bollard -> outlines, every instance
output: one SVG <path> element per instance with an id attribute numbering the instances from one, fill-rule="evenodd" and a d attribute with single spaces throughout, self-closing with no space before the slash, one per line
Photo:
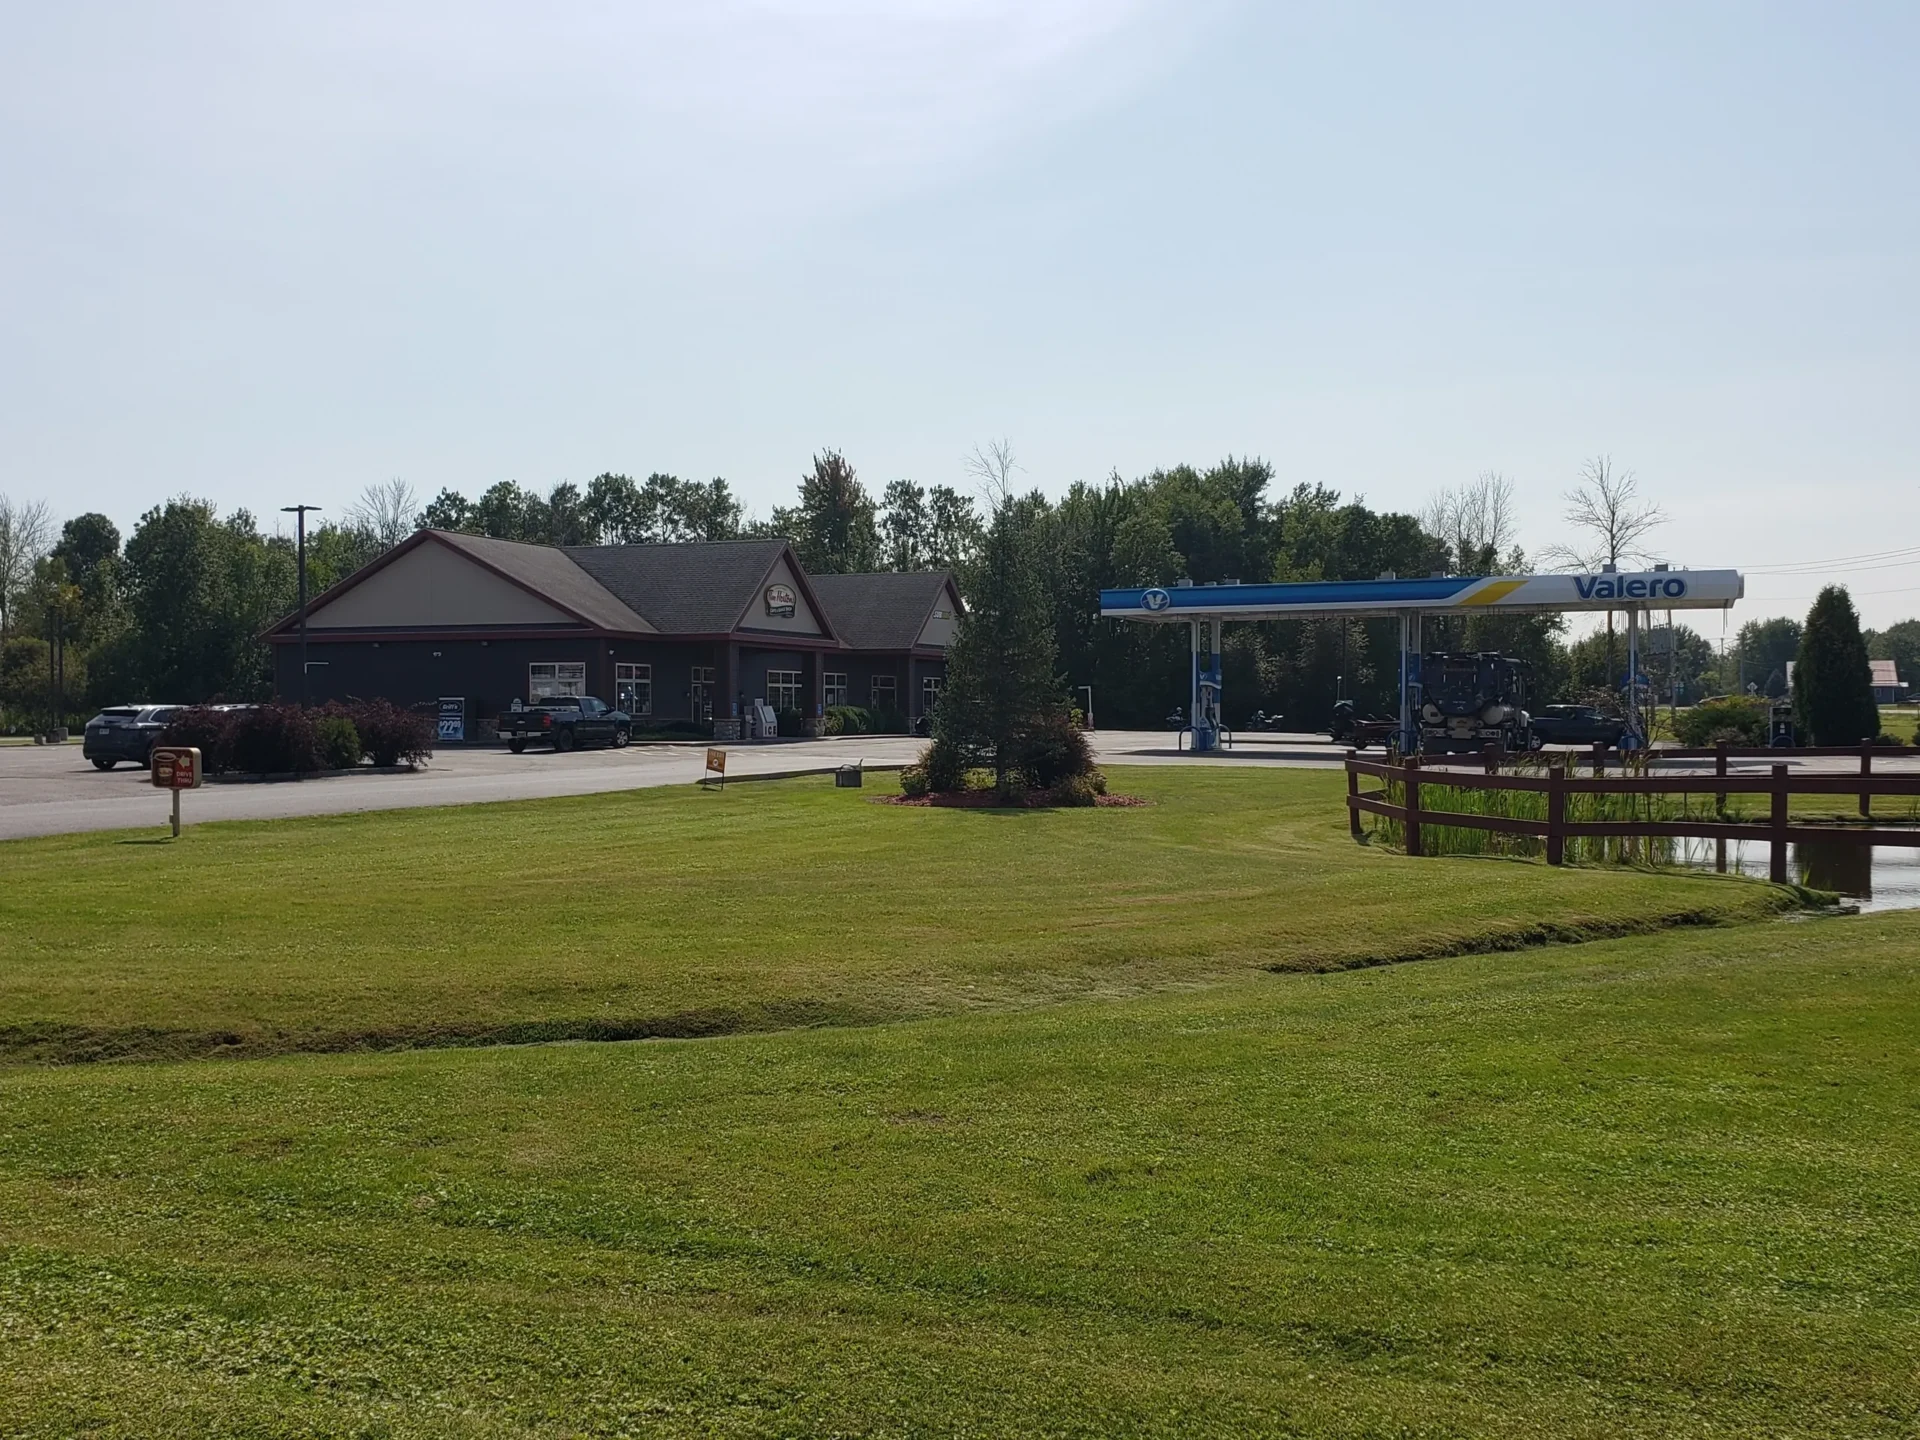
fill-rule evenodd
<path id="1" fill-rule="evenodd" d="M 1357 751 L 1349 748 L 1346 752 L 1347 768 L 1347 789 L 1349 801 L 1350 836 L 1356 841 L 1363 840 L 1363 831 L 1360 808 L 1354 802 L 1359 793 L 1359 775 L 1352 767 L 1357 757 Z"/>

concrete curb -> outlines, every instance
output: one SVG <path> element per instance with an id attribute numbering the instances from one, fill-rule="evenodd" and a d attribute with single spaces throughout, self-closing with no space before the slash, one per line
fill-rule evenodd
<path id="1" fill-rule="evenodd" d="M 728 777 L 728 783 L 742 783 L 750 781 L 764 781 L 800 778 L 815 775 L 832 775 L 843 767 L 839 764 L 827 764 L 819 766 L 776 772 L 745 774 Z M 898 772 L 914 762 L 882 762 L 859 767 L 863 773 Z M 692 783 L 705 784 L 710 782 L 703 779 Z"/>
<path id="2" fill-rule="evenodd" d="M 310 780 L 382 775 L 405 775 L 419 773 L 425 766 L 362 766 L 349 769 L 332 769 L 307 772 L 283 772 L 256 774 L 223 774 L 205 776 L 205 784 L 252 784 L 297 782 Z"/>

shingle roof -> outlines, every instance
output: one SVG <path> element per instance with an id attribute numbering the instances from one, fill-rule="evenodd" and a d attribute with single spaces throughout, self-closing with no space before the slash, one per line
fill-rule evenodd
<path id="1" fill-rule="evenodd" d="M 559 548 L 443 531 L 432 531 L 434 537 L 579 616 L 591 624 L 604 630 L 645 633 L 667 628 L 650 622 Z"/>
<path id="2" fill-rule="evenodd" d="M 812 586 L 844 643 L 855 649 L 904 650 L 913 647 L 952 575 L 947 571 L 930 571 L 811 576 Z"/>
<path id="3" fill-rule="evenodd" d="M 750 605 L 762 581 L 787 546 L 781 538 L 701 543 L 566 547 L 564 554 L 615 597 L 650 620 L 654 629 L 668 634 L 720 634 L 732 631 Z"/>

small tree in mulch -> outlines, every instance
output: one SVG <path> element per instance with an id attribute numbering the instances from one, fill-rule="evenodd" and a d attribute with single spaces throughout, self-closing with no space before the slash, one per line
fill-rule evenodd
<path id="1" fill-rule="evenodd" d="M 948 656 L 946 677 L 934 722 L 935 747 L 960 758 L 962 767 L 991 766 L 999 790 L 1009 792 L 1019 775 L 1023 738 L 1055 711 L 1066 714 L 1066 698 L 1056 670 L 1057 657 L 1052 613 L 1044 583 L 1032 517 L 1010 492 L 1011 455 L 1002 447 L 992 455 L 977 457 L 977 467 L 993 489 L 991 519 L 965 580 L 968 605 Z M 950 763 L 933 767 L 951 771 Z"/>
<path id="2" fill-rule="evenodd" d="M 1828 585 L 1816 598 L 1802 633 L 1791 685 L 1796 725 L 1815 746 L 1853 745 L 1881 733 L 1879 710 L 1872 691 L 1871 672 L 1865 640 L 1846 588 Z"/>

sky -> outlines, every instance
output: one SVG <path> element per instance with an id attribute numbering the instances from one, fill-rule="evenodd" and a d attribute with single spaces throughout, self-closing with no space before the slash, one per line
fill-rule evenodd
<path id="1" fill-rule="evenodd" d="M 74 4 L 9 7 L 0 76 L 0 493 L 131 524 L 163 498 L 188 493 L 262 516 L 303 501 L 337 515 L 369 484 L 402 477 L 420 494 L 657 471 L 728 479 L 756 512 L 789 500 L 814 451 L 840 448 L 875 492 L 895 477 L 966 486 L 965 455 L 1003 436 L 1038 489 L 1251 453 L 1274 464 L 1277 488 L 1320 483 L 1383 508 L 1418 510 L 1439 490 L 1494 471 L 1513 479 L 1529 549 L 1567 539 L 1564 494 L 1595 455 L 1633 473 L 1669 518 L 1652 543 L 1672 563 L 1747 569 L 1748 596 L 1731 621 L 1803 611 L 1822 583 L 1848 583 L 1869 625 L 1920 614 L 1920 15 L 1913 4 L 1297 5 L 1206 0 L 715 0 L 687 3 Z"/>

